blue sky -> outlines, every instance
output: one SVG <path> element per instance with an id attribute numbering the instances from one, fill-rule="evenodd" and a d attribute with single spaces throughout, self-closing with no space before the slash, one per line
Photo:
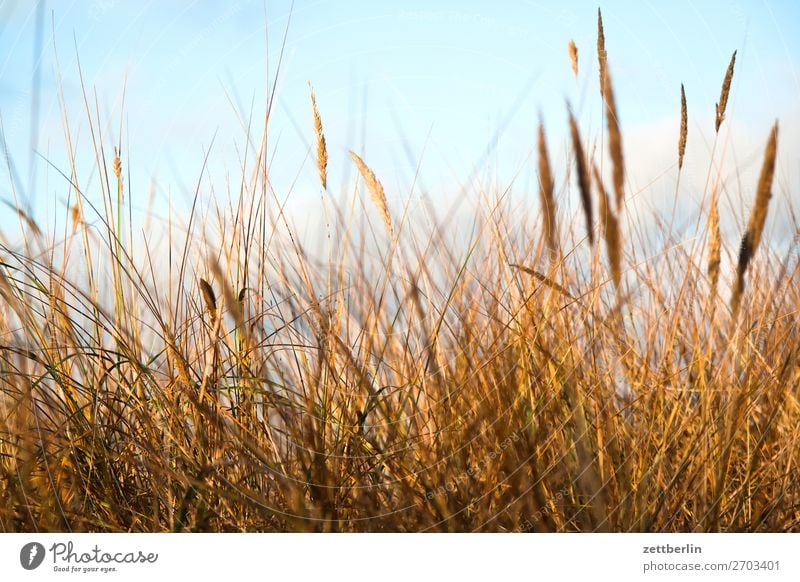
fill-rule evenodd
<path id="1" fill-rule="evenodd" d="M 299 210 L 320 196 L 313 165 L 313 136 L 307 82 L 314 84 L 331 154 L 330 181 L 333 191 L 352 184 L 353 170 L 346 157 L 348 148 L 361 153 L 383 181 L 389 196 L 402 204 L 423 151 L 421 188 L 431 200 L 453 196 L 474 169 L 487 183 L 505 184 L 523 168 L 516 190 L 535 199 L 535 171 L 527 161 L 535 145 L 535 128 L 540 114 L 547 126 L 556 163 L 565 159 L 565 98 L 572 102 L 587 135 L 599 136 L 601 107 L 597 89 L 596 2 L 375 1 L 365 2 L 260 0 L 175 2 L 106 0 L 43 2 L 5 0 L 0 5 L 0 106 L 6 142 L 16 170 L 18 195 L 28 202 L 37 218 L 48 221 L 65 196 L 64 184 L 51 172 L 46 182 L 42 159 L 29 157 L 32 146 L 62 170 L 67 164 L 58 98 L 57 55 L 67 111 L 83 170 L 81 186 L 92 192 L 91 153 L 76 61 L 76 49 L 86 86 L 97 93 L 101 117 L 112 141 L 118 139 L 122 86 L 127 83 L 122 133 L 126 167 L 130 166 L 133 210 L 144 210 L 151 182 L 156 188 L 156 208 L 163 209 L 168 192 L 181 201 L 193 191 L 205 153 L 216 133 L 209 172 L 222 190 L 226 172 L 235 177 L 244 135 L 238 118 L 253 112 L 257 129 L 264 111 L 268 75 L 273 77 L 290 13 L 291 17 L 271 125 L 271 146 L 276 152 L 272 179 L 281 193 L 295 183 L 291 201 Z M 781 119 L 780 191 L 796 193 L 800 178 L 800 34 L 800 3 L 790 0 L 602 1 L 606 38 L 634 190 L 674 168 L 681 81 L 685 83 L 691 117 L 686 186 L 691 200 L 703 186 L 713 134 L 714 106 L 732 50 L 739 50 L 727 125 L 723 127 L 726 171 L 746 191 L 773 119 Z M 573 78 L 566 50 L 571 38 L 579 47 L 580 75 Z M 674 190 L 674 179 L 648 188 L 654 199 Z M 37 124 L 31 124 L 31 103 L 37 77 L 40 97 Z M 10 198 L 8 170 L 0 168 L 0 197 Z M 41 40 L 37 42 L 37 17 L 43 21 Z"/>

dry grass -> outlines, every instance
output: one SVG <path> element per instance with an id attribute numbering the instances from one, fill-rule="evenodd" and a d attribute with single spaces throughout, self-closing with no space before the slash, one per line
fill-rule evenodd
<path id="1" fill-rule="evenodd" d="M 557 228 L 557 210 L 554 189 L 555 185 L 552 174 L 547 148 L 545 132 L 543 122 L 540 122 L 538 130 L 538 159 L 539 181 L 539 199 L 543 215 L 544 227 L 544 236 L 553 261 L 557 259 L 559 250 Z"/>
<path id="2" fill-rule="evenodd" d="M 205 279 L 201 278 L 199 280 L 199 285 L 203 299 L 212 322 L 216 319 L 217 305 L 216 296 L 211 285 Z"/>
<path id="3" fill-rule="evenodd" d="M 586 223 L 587 235 L 590 245 L 594 245 L 594 223 L 593 208 L 591 192 L 591 180 L 577 122 L 571 109 L 569 111 L 569 121 L 570 131 L 581 203 Z"/>
<path id="4" fill-rule="evenodd" d="M 385 193 L 382 185 L 374 173 L 358 155 L 351 151 L 350 155 L 364 180 L 372 200 L 382 219 L 387 230 L 392 238 L 394 237 L 394 231 Z"/>
<path id="5" fill-rule="evenodd" d="M 241 167 L 254 168 L 229 195 L 229 205 L 196 197 L 189 217 L 122 243 L 121 180 L 122 161 L 105 164 L 103 134 L 93 129 L 95 184 L 107 205 L 92 205 L 92 193 L 79 193 L 73 236 L 58 239 L 17 208 L 26 244 L 0 248 L 0 531 L 800 531 L 800 402 L 800 281 L 795 247 L 766 253 L 765 220 L 776 162 L 777 126 L 771 132 L 739 261 L 731 312 L 720 309 L 720 322 L 746 321 L 749 325 L 715 325 L 707 310 L 707 286 L 723 285 L 717 193 L 736 187 L 720 178 L 712 182 L 708 225 L 709 257 L 687 244 L 650 248 L 642 237 L 623 241 L 619 208 L 611 208 L 598 167 L 601 158 L 583 150 L 603 135 L 582 135 L 570 110 L 570 135 L 580 197 L 590 243 L 595 225 L 591 207 L 596 194 L 613 283 L 598 277 L 599 253 L 587 252 L 571 215 L 539 237 L 532 216 L 500 194 L 483 208 L 468 241 L 452 236 L 455 225 L 435 219 L 391 221 L 384 188 L 359 156 L 350 153 L 391 237 L 389 246 L 372 244 L 370 215 L 346 211 L 358 207 L 355 193 L 328 191 L 331 234 L 325 254 L 305 245 L 272 197 L 266 142 L 248 149 Z M 556 225 L 556 198 L 572 196 L 569 174 L 551 167 L 541 124 L 538 173 L 545 228 Z M 67 147 L 67 176 L 81 184 L 75 152 Z M 638 234 L 647 223 L 632 212 L 625 230 Z M 611 92 L 604 101 L 609 120 L 617 118 Z M 73 143 L 70 116 L 64 115 L 65 143 Z"/>
<path id="6" fill-rule="evenodd" d="M 748 227 L 741 241 L 736 271 L 736 279 L 731 300 L 731 309 L 735 320 L 740 308 L 742 295 L 745 289 L 745 274 L 761 240 L 765 224 L 772 188 L 777 152 L 778 123 L 776 122 L 770 133 L 765 151 L 762 167 L 757 187 L 755 202 L 749 218 Z"/>
<path id="7" fill-rule="evenodd" d="M 724 120 L 734 71 L 735 62 L 737 51 L 734 51 L 731 57 L 723 82 L 719 101 L 716 105 L 715 130 L 719 132 L 720 127 Z"/>
<path id="8" fill-rule="evenodd" d="M 709 278 L 710 288 L 710 300 L 713 305 L 715 300 L 719 283 L 721 263 L 721 237 L 719 221 L 718 200 L 718 195 L 716 189 L 712 194 L 707 228 L 709 239 L 708 259 L 707 272 Z"/>
<path id="9" fill-rule="evenodd" d="M 309 83 L 310 97 L 312 105 L 313 121 L 315 134 L 317 145 L 317 166 L 321 185 L 323 190 L 327 190 L 327 173 L 328 155 L 326 141 L 324 133 L 320 114 L 318 108 L 314 92 Z"/>
<path id="10" fill-rule="evenodd" d="M 613 168 L 613 180 L 615 195 L 616 209 L 621 208 L 624 195 L 624 181 L 625 175 L 624 164 L 624 160 L 622 148 L 622 137 L 620 129 L 614 93 L 609 69 L 606 65 L 605 69 L 604 86 L 604 96 L 608 134 L 609 152 Z"/>
<path id="11" fill-rule="evenodd" d="M 600 219 L 606 244 L 610 268 L 615 288 L 619 289 L 621 281 L 621 261 L 622 257 L 621 240 L 621 234 L 619 228 L 619 221 L 616 213 L 610 204 L 600 175 L 596 165 L 593 167 L 595 182 L 597 187 L 599 198 L 599 207 Z"/>
<path id="12" fill-rule="evenodd" d="M 570 60 L 571 67 L 574 75 L 577 80 L 578 74 L 578 51 L 577 47 L 574 42 L 574 40 L 570 40 L 568 47 L 568 51 Z"/>
<path id="13" fill-rule="evenodd" d="M 598 7 L 597 28 L 597 53 L 599 69 L 600 95 L 604 97 L 604 86 L 606 79 L 606 73 L 607 53 L 605 47 L 605 37 L 601 10 Z"/>
<path id="14" fill-rule="evenodd" d="M 683 82 L 681 85 L 681 112 L 680 129 L 678 147 L 678 167 L 680 171 L 682 169 L 685 152 L 688 133 L 688 116 L 685 92 Z"/>

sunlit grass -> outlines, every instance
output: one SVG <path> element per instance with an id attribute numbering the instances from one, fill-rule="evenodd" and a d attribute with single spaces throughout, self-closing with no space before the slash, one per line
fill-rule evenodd
<path id="1" fill-rule="evenodd" d="M 59 169 L 71 201 L 64 218 L 72 226 L 60 237 L 20 214 L 26 244 L 0 249 L 0 531 L 779 531 L 800 529 L 798 388 L 800 384 L 800 290 L 796 243 L 781 257 L 761 239 L 773 175 L 747 187 L 743 198 L 755 207 L 734 275 L 719 274 L 719 235 L 713 219 L 689 241 L 675 241 L 670 217 L 651 222 L 626 207 L 621 171 L 608 189 L 601 169 L 623 168 L 614 102 L 603 107 L 610 135 L 573 133 L 567 180 L 553 183 L 543 127 L 539 139 L 542 211 L 512 204 L 505 192 L 485 188 L 469 237 L 454 236 L 454 224 L 427 216 L 421 221 L 386 195 L 368 155 L 352 155 L 363 183 L 349 192 L 333 192 L 328 185 L 323 99 L 309 103 L 309 131 L 316 136 L 321 198 L 315 212 L 325 217 L 324 252 L 306 247 L 283 212 L 283 197 L 271 189 L 266 138 L 246 149 L 242 174 L 224 202 L 201 197 L 201 173 L 191 215 L 136 235 L 124 211 L 126 159 L 104 137 L 88 98 L 85 102 L 92 140 L 99 192 L 82 192 L 66 114 L 64 128 L 70 167 Z M 710 215 L 722 178 L 711 167 L 699 217 Z M 569 217 L 561 203 L 580 194 L 601 216 Z M 676 124 L 676 168 L 686 141 Z M 764 128 L 765 168 L 770 164 L 769 128 Z"/>

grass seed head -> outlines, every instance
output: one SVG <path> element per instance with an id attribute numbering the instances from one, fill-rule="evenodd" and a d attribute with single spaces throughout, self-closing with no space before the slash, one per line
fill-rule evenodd
<path id="1" fill-rule="evenodd" d="M 554 193 L 554 182 L 548 154 L 544 126 L 540 121 L 538 132 L 539 189 L 541 206 L 544 218 L 544 225 L 545 239 L 553 261 L 558 253 L 558 245 L 556 225 L 556 205 Z"/>
<path id="2" fill-rule="evenodd" d="M 681 111 L 680 132 L 678 146 L 678 164 L 679 170 L 682 169 L 686 146 L 688 127 L 688 117 L 685 93 L 683 84 L 681 84 Z"/>
<path id="3" fill-rule="evenodd" d="M 615 199 L 617 211 L 621 206 L 624 195 L 624 160 L 622 148 L 622 139 L 614 93 L 609 69 L 606 66 L 605 70 L 604 97 L 608 130 L 609 142 L 609 152 L 613 167 L 613 181 L 616 197 Z"/>
<path id="4" fill-rule="evenodd" d="M 619 288 L 621 281 L 621 244 L 618 219 L 616 214 L 610 206 L 600 173 L 596 165 L 593 165 L 594 179 L 599 195 L 599 206 L 600 220 L 606 244 L 610 268 L 615 288 Z"/>
<path id="5" fill-rule="evenodd" d="M 711 206 L 708 221 L 709 250 L 707 272 L 710 284 L 710 302 L 713 303 L 715 299 L 720 275 L 721 253 L 721 242 L 718 207 L 718 195 L 715 189 L 711 198 Z"/>
<path id="6" fill-rule="evenodd" d="M 577 47 L 574 42 L 574 40 L 570 40 L 568 47 L 568 49 L 571 66 L 572 71 L 576 79 L 578 75 L 578 51 Z"/>
<path id="7" fill-rule="evenodd" d="M 309 82 L 310 95 L 312 106 L 314 127 L 317 145 L 317 165 L 320 181 L 324 191 L 327 187 L 327 172 L 328 156 L 326 142 L 321 119 L 316 101 L 314 92 Z"/>
<path id="8" fill-rule="evenodd" d="M 215 320 L 217 311 L 217 302 L 215 293 L 209 282 L 202 278 L 200 278 L 199 283 L 200 289 L 208 312 L 211 318 L 212 322 Z"/>
<path id="9" fill-rule="evenodd" d="M 114 151 L 113 169 L 115 177 L 119 180 L 121 179 L 121 174 L 122 170 L 120 152 L 115 146 Z"/>
<path id="10" fill-rule="evenodd" d="M 737 51 L 734 51 L 731 57 L 722 86 L 721 91 L 720 99 L 716 106 L 716 113 L 715 124 L 716 132 L 718 133 L 721 125 L 725 118 L 725 114 L 733 75 Z"/>
<path id="11" fill-rule="evenodd" d="M 593 224 L 593 213 L 591 195 L 591 183 L 585 155 L 581 140 L 577 122 L 570 107 L 569 109 L 569 122 L 577 176 L 580 196 L 587 227 L 587 235 L 591 247 L 594 243 Z"/>
<path id="12" fill-rule="evenodd" d="M 763 234 L 771 194 L 777 151 L 778 124 L 776 120 L 768 139 L 756 192 L 756 200 L 750 215 L 747 229 L 741 241 L 737 264 L 736 279 L 731 301 L 731 308 L 735 319 L 740 307 L 741 299 L 745 289 L 745 275 L 748 267 L 757 249 Z"/>
<path id="13" fill-rule="evenodd" d="M 357 167 L 370 193 L 372 200 L 381 216 L 385 226 L 391 237 L 394 237 L 394 232 L 385 193 L 382 185 L 373 172 L 366 164 L 361 157 L 350 150 L 350 155 Z"/>
<path id="14" fill-rule="evenodd" d="M 599 70 L 600 90 L 601 96 L 604 95 L 604 84 L 606 80 L 605 72 L 607 59 L 607 55 L 605 47 L 605 38 L 601 11 L 598 7 L 597 32 L 597 47 Z"/>

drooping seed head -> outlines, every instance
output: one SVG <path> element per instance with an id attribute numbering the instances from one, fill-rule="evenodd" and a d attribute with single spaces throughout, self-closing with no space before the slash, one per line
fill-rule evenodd
<path id="1" fill-rule="evenodd" d="M 374 173 L 358 155 L 351 151 L 350 155 L 357 167 L 371 195 L 373 202 L 378 210 L 391 237 L 394 237 L 394 233 L 385 193 L 383 187 L 377 178 Z"/>
<path id="2" fill-rule="evenodd" d="M 309 82 L 310 95 L 312 106 L 314 127 L 317 145 L 317 165 L 320 181 L 324 191 L 327 186 L 327 170 L 328 156 L 326 143 L 321 118 L 316 101 L 314 92 Z"/>

